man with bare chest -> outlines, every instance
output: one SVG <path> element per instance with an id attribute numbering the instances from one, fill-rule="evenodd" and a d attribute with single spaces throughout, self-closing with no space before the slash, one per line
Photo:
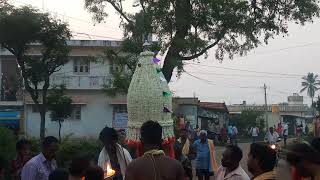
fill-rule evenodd
<path id="1" fill-rule="evenodd" d="M 126 170 L 125 180 L 184 180 L 184 171 L 182 166 L 180 162 L 165 155 L 161 149 L 162 139 L 162 128 L 159 123 L 152 121 L 148 121 L 142 125 L 141 130 L 141 140 L 143 148 L 144 155 L 142 157 L 138 158 L 130 163 Z"/>

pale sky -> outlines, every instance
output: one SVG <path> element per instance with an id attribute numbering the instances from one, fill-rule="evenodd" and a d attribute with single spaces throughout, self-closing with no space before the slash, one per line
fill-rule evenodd
<path id="1" fill-rule="evenodd" d="M 236 57 L 232 60 L 225 59 L 222 63 L 214 59 L 214 49 L 210 50 L 208 59 L 200 58 L 200 63 L 197 61 L 192 61 L 184 68 L 192 75 L 183 74 L 180 79 L 174 77 L 170 85 L 171 90 L 175 93 L 175 96 L 186 97 L 198 96 L 202 101 L 223 102 L 227 104 L 238 104 L 245 100 L 248 103 L 253 103 L 260 104 L 264 103 L 264 93 L 262 87 L 265 82 L 268 88 L 267 93 L 268 104 L 275 103 L 286 102 L 287 96 L 300 91 L 301 87 L 301 77 L 309 72 L 320 73 L 320 24 L 319 19 L 315 19 L 314 24 L 307 24 L 306 26 L 290 25 L 288 37 L 279 36 L 269 42 L 269 44 L 258 48 L 251 52 L 245 57 Z M 68 22 L 74 35 L 74 39 L 89 39 L 120 40 L 122 37 L 122 32 L 118 25 L 120 20 L 115 12 L 110 6 L 107 10 L 110 16 L 106 19 L 106 23 L 94 25 L 90 15 L 84 8 L 84 0 L 8 0 L 15 5 L 22 5 L 29 4 L 42 10 L 48 11 L 58 18 Z M 131 0 L 128 0 L 125 4 L 125 8 L 131 11 L 136 11 L 131 6 Z M 309 103 L 310 99 L 305 97 L 304 102 Z M 306 96 L 306 93 L 301 94 Z"/>

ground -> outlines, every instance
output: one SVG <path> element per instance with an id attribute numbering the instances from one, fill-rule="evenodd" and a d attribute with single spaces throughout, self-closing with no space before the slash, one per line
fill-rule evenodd
<path id="1" fill-rule="evenodd" d="M 243 153 L 243 157 L 240 163 L 242 167 L 247 173 L 250 177 L 251 175 L 248 171 L 247 166 L 248 152 L 249 154 L 250 144 L 252 143 L 238 143 L 238 146 L 242 149 Z M 282 173 L 276 173 L 282 177 L 278 179 L 286 180 L 290 180 L 290 178 L 288 172 L 289 165 L 287 164 L 285 160 L 280 160 L 276 169 L 277 172 L 281 172 Z M 222 146 L 217 146 L 216 149 L 216 157 L 218 165 L 222 164 L 221 163 L 222 154 L 225 148 Z M 195 177 L 194 177 L 194 180 L 198 179 Z M 214 178 L 212 177 L 211 179 L 213 180 Z"/>

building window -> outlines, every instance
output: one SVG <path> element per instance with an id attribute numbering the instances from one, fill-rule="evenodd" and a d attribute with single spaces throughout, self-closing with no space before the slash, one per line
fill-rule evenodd
<path id="1" fill-rule="evenodd" d="M 74 59 L 73 64 L 73 69 L 74 73 L 89 73 L 90 71 L 90 63 L 89 59 L 81 58 L 79 59 Z"/>
<path id="2" fill-rule="evenodd" d="M 73 105 L 73 107 L 71 115 L 69 119 L 70 120 L 81 120 L 81 105 Z"/>
<path id="3" fill-rule="evenodd" d="M 114 105 L 114 113 L 127 113 L 127 105 Z"/>

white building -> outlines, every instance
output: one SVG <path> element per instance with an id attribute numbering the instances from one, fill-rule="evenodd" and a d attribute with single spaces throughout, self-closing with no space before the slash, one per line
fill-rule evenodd
<path id="1" fill-rule="evenodd" d="M 104 90 L 104 86 L 110 84 L 112 76 L 110 72 L 114 67 L 108 59 L 102 58 L 103 52 L 106 47 L 119 48 L 122 42 L 116 41 L 84 40 L 72 40 L 67 43 L 71 48 L 70 57 L 70 61 L 61 68 L 62 69 L 51 76 L 51 85 L 65 84 L 67 89 L 67 94 L 73 99 L 73 109 L 72 116 L 63 122 L 62 127 L 62 136 L 70 135 L 75 138 L 82 137 L 90 138 L 91 137 L 97 137 L 102 128 L 106 126 L 120 128 L 125 127 L 127 122 L 126 105 L 125 97 L 121 97 L 111 98 L 107 96 Z M 35 106 L 28 93 L 26 91 L 23 96 L 17 99 L 23 101 L 25 105 L 25 116 L 21 128 L 27 136 L 34 137 L 39 137 L 40 131 L 40 116 Z M 15 62 L 14 56 L 6 51 L 0 51 L 1 76 L 7 76 L 1 72 L 12 66 Z M 57 136 L 58 132 L 58 123 L 50 120 L 50 112 L 47 112 L 46 123 L 46 135 L 52 135 Z M 40 45 L 34 44 L 30 50 L 30 54 L 35 55 L 39 55 L 39 49 Z M 100 57 L 96 61 L 92 61 L 93 57 Z"/>

